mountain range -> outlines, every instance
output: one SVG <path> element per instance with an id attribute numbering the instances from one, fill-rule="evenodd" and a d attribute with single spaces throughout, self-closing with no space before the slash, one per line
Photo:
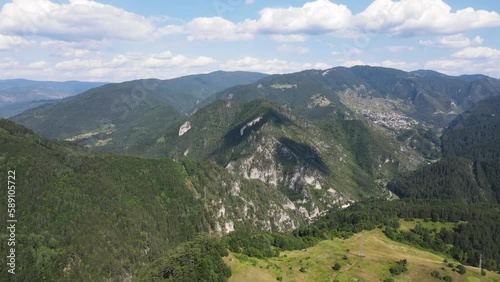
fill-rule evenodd
<path id="1" fill-rule="evenodd" d="M 8 80 L 0 80 L 0 117 L 10 117 L 32 108 L 45 104 L 54 103 L 60 99 L 75 95 L 92 88 L 105 84 L 100 82 L 88 82 L 72 81 L 62 82 L 40 81 L 36 81 L 21 79 L 10 79 Z"/>
<path id="2" fill-rule="evenodd" d="M 31 187 L 18 197 L 27 209 L 19 215 L 26 227 L 21 227 L 23 244 L 38 246 L 21 252 L 20 256 L 34 265 L 21 270 L 24 280 L 86 280 L 148 278 L 190 277 L 208 266 L 196 266 L 197 258 L 190 258 L 185 248 L 205 249 L 210 244 L 196 236 L 201 233 L 211 237 L 228 236 L 230 251 L 256 257 L 269 248 L 269 255 L 284 245 L 283 240 L 300 248 L 334 236 L 342 236 L 381 225 L 391 228 L 412 208 L 421 215 L 427 200 L 441 218 L 470 221 L 480 218 L 461 216 L 457 205 L 485 204 L 470 206 L 473 211 L 486 210 L 480 221 L 484 225 L 490 213 L 496 216 L 500 192 L 499 136 L 500 80 L 482 75 L 450 76 L 427 70 L 409 72 L 377 67 L 357 66 L 275 75 L 245 72 L 217 72 L 165 80 L 149 79 L 102 85 L 56 102 L 37 107 L 0 122 L 1 166 L 23 172 L 18 187 Z M 470 250 L 466 239 L 448 240 L 460 249 L 444 250 L 460 262 L 477 263 L 477 246 Z M 248 251 L 249 237 L 261 231 L 271 232 L 256 241 L 264 249 Z M 493 270 L 500 255 L 493 246 L 488 253 Z M 439 204 L 453 207 L 454 218 L 439 208 Z M 171 252 L 184 241 L 192 241 L 180 249 L 178 255 Z M 354 204 L 376 198 L 376 204 Z M 143 265 L 150 265 L 149 272 L 138 273 Z M 409 238 L 409 242 L 424 245 L 418 238 Z M 436 231 L 432 238 L 449 238 Z M 200 260 L 205 263 L 221 256 L 222 251 L 213 258 Z M 98 230 L 94 239 L 87 236 L 94 229 Z M 494 233 L 496 225 L 486 231 L 488 236 Z M 188 267 L 184 259 L 193 262 Z M 392 240 L 390 230 L 385 233 Z"/>

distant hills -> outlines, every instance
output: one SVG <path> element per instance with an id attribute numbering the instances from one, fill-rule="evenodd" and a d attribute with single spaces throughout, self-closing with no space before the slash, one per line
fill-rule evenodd
<path id="1" fill-rule="evenodd" d="M 7 80 L 0 80 L 0 117 L 9 117 L 20 113 L 24 111 L 44 104 L 53 103 L 63 98 L 78 94 L 89 89 L 103 85 L 105 83 L 99 82 L 88 82 L 72 81 L 62 82 L 40 81 L 36 81 L 21 79 L 11 79 Z"/>
<path id="2" fill-rule="evenodd" d="M 419 152 L 424 158 L 433 159 L 439 157 L 439 143 L 436 136 L 459 114 L 481 99 L 500 94 L 500 82 L 496 79 L 480 75 L 474 75 L 453 77 L 431 71 L 408 72 L 380 67 L 358 66 L 352 68 L 338 67 L 326 70 L 310 70 L 289 74 L 268 76 L 256 73 L 238 72 L 215 72 L 210 74 L 189 76 L 163 81 L 151 79 L 112 84 L 92 89 L 82 94 L 58 103 L 37 108 L 11 118 L 47 137 L 72 140 L 84 145 L 114 152 L 127 152 L 128 148 L 152 144 L 165 135 L 170 125 L 183 116 L 191 114 L 217 100 L 229 100 L 240 103 L 249 102 L 258 99 L 265 99 L 285 108 L 306 119 L 314 122 L 332 119 L 361 119 L 399 136 L 399 140 Z M 165 151 L 157 154 L 162 155 L 169 153 Z"/>
<path id="3" fill-rule="evenodd" d="M 89 134 L 93 136 L 101 133 L 105 135 L 112 131 L 121 136 L 129 136 L 136 133 L 147 137 L 147 131 L 156 131 L 169 125 L 173 120 L 194 110 L 197 104 L 213 93 L 238 84 L 251 83 L 265 76 L 264 74 L 243 72 L 215 72 L 210 74 L 194 75 L 168 80 L 149 79 L 132 81 L 121 83 L 114 83 L 91 89 L 81 94 L 54 104 L 43 106 L 13 117 L 12 119 L 50 138 L 66 139 L 71 137 L 75 140 L 86 139 L 80 135 Z M 120 141 L 126 144 L 122 149 L 132 142 L 125 140 Z M 146 133 L 141 129 L 146 128 Z"/>

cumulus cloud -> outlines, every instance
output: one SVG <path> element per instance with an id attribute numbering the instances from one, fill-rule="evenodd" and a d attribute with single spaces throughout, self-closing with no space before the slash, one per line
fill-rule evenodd
<path id="1" fill-rule="evenodd" d="M 481 73 L 484 74 L 499 78 L 500 76 L 500 71 L 497 66 L 500 65 L 500 50 L 498 49 L 487 47 L 467 47 L 454 53 L 449 57 L 441 58 L 427 61 L 425 64 L 425 68 L 433 69 L 451 75 L 458 75 L 466 73 L 471 74 Z"/>
<path id="2" fill-rule="evenodd" d="M 81 58 L 52 57 L 61 60 L 57 61 L 46 61 L 42 60 L 24 64 L 12 58 L 0 58 L 0 76 L 4 78 L 15 78 L 20 77 L 38 80 L 61 80 L 104 81 L 123 81 L 142 78 L 149 78 L 151 77 L 165 79 L 190 74 L 205 72 L 210 69 L 214 70 L 218 68 L 217 61 L 212 58 L 205 56 L 191 57 L 166 51 L 164 52 L 151 54 L 141 53 L 128 53 L 120 54 L 110 57 L 102 57 L 96 54 Z"/>
<path id="3" fill-rule="evenodd" d="M 328 0 L 318 0 L 313 2 L 307 2 L 301 7 L 275 8 L 266 8 L 260 11 L 260 18 L 256 20 L 246 20 L 242 25 L 248 30 L 256 32 L 269 33 L 297 33 L 314 34 L 328 32 L 348 30 L 353 18 L 351 11 L 344 5 L 340 5 L 333 3 Z"/>
<path id="4" fill-rule="evenodd" d="M 242 28 L 235 24 L 230 21 L 220 17 L 214 17 L 210 18 L 206 17 L 202 17 L 194 19 L 183 27 L 183 32 L 188 34 L 188 40 L 192 41 L 195 40 L 246 40 L 254 38 L 252 34 L 243 30 Z"/>
<path id="5" fill-rule="evenodd" d="M 479 36 L 475 36 L 474 38 L 470 39 L 466 36 L 461 33 L 460 34 L 456 34 L 442 37 L 436 40 L 420 40 L 419 45 L 427 47 L 431 46 L 441 48 L 462 48 L 470 46 L 479 45 L 483 43 L 484 39 Z"/>
<path id="6" fill-rule="evenodd" d="M 443 47 L 456 48 L 460 48 L 467 47 L 471 45 L 477 45 L 482 44 L 483 40 L 480 36 L 477 36 L 471 40 L 471 39 L 467 38 L 464 34 L 458 34 L 454 35 L 446 36 L 438 40 L 438 45 Z"/>
<path id="7" fill-rule="evenodd" d="M 34 45 L 35 43 L 34 41 L 30 40 L 17 36 L 13 36 L 0 34 L 0 51 L 3 50 L 16 49 L 28 46 Z"/>
<path id="8" fill-rule="evenodd" d="M 39 62 L 34 62 L 29 64 L 27 67 L 30 68 L 35 69 L 39 69 L 44 67 L 47 66 L 47 62 L 45 61 L 37 61 Z"/>
<path id="9" fill-rule="evenodd" d="M 391 0 L 375 0 L 361 13 L 353 15 L 350 9 L 344 5 L 336 4 L 329 0 L 316 0 L 299 7 L 275 8 L 264 8 L 259 12 L 260 16 L 256 19 L 247 19 L 238 23 L 220 17 L 202 18 L 196 18 L 184 25 L 170 25 L 158 29 L 159 34 L 167 35 L 180 33 L 187 34 L 188 40 L 246 40 L 251 39 L 257 34 L 269 34 L 271 39 L 280 42 L 304 42 L 310 35 L 327 34 L 335 36 L 349 38 L 354 38 L 364 35 L 363 31 L 385 33 L 397 36 L 408 36 L 426 34 L 435 34 L 452 35 L 479 28 L 500 26 L 500 15 L 496 12 L 468 8 L 452 12 L 451 7 L 441 0 L 424 0 L 420 1 L 408 0 L 395 1 Z M 442 44 L 454 44 L 449 41 Z"/>
<path id="10" fill-rule="evenodd" d="M 0 13 L 0 32 L 5 34 L 22 35 L 34 35 L 75 41 L 89 39 L 99 39 L 108 38 L 137 41 L 149 39 L 154 33 L 155 27 L 144 17 L 110 5 L 103 4 L 89 0 L 72 0 L 64 4 L 55 3 L 49 0 L 15 0 L 4 5 Z"/>
<path id="11" fill-rule="evenodd" d="M 452 12 L 451 7 L 441 0 L 423 0 L 419 1 L 409 0 L 394 1 L 390 0 L 375 0 L 362 12 L 355 17 L 360 27 L 370 31 L 384 32 L 394 35 L 442 34 L 454 34 L 477 28 L 500 26 L 500 16 L 497 12 L 493 12 L 482 10 L 475 10 L 472 8 L 467 8 Z"/>
<path id="12" fill-rule="evenodd" d="M 258 58 L 248 56 L 243 58 L 239 59 L 228 60 L 227 62 L 220 65 L 221 69 L 228 71 L 234 71 L 239 70 L 261 72 L 271 74 L 276 74 L 289 73 L 299 71 L 306 69 L 324 69 L 331 68 L 331 66 L 325 63 L 317 62 L 319 63 L 300 63 L 292 61 L 282 60 L 275 58 L 266 60 Z"/>
<path id="13" fill-rule="evenodd" d="M 212 64 L 216 62 L 216 60 L 210 57 L 202 56 L 195 58 L 190 58 L 186 56 L 178 54 L 179 55 L 173 55 L 171 51 L 168 51 L 157 54 L 153 54 L 141 64 L 145 67 L 153 68 L 170 67 L 174 66 L 191 67 L 198 67 L 207 65 Z"/>
<path id="14" fill-rule="evenodd" d="M 498 49 L 487 47 L 468 47 L 464 49 L 459 51 L 452 54 L 452 57 L 464 59 L 480 59 L 478 58 L 487 59 L 499 59 L 500 57 L 500 50 Z"/>
<path id="15" fill-rule="evenodd" d="M 409 63 L 404 61 L 400 61 L 384 60 L 379 64 L 374 64 L 389 68 L 393 68 L 403 70 L 408 70 L 406 71 L 413 70 L 414 70 L 419 67 L 417 63 Z"/>
<path id="16" fill-rule="evenodd" d="M 5 58 L 0 58 L 0 69 L 10 69 L 18 66 L 19 64 L 20 63 L 16 60 L 12 58 L 8 57 L 3 57 Z"/>

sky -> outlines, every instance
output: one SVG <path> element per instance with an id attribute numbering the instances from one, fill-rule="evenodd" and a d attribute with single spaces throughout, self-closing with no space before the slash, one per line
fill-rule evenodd
<path id="1" fill-rule="evenodd" d="M 481 73 L 500 79 L 500 2 L 488 0 L 398 0 L 318 0 L 314 1 L 212 0 L 68 0 L 0 0 L 0 79 L 23 78 L 37 80 L 65 81 L 70 80 L 114 82 L 153 77 L 163 79 L 219 70 L 233 71 L 237 70 L 262 72 L 270 74 L 295 72 L 307 69 L 326 69 L 338 66 L 368 65 L 388 67 L 406 70 L 429 69 L 452 75 Z"/>

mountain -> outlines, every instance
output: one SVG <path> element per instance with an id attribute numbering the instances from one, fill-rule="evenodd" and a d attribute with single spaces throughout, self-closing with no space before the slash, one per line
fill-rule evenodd
<path id="1" fill-rule="evenodd" d="M 154 156 L 164 151 L 169 157 L 180 160 L 187 159 L 202 161 L 213 161 L 225 168 L 232 174 L 262 182 L 271 190 L 279 191 L 288 197 L 296 208 L 300 210 L 305 220 L 314 219 L 335 206 L 346 205 L 361 198 L 384 196 L 380 184 L 399 171 L 414 170 L 422 160 L 413 150 L 389 138 L 363 121 L 349 120 L 331 120 L 316 124 L 298 116 L 286 108 L 264 100 L 257 100 L 247 103 L 240 103 L 232 101 L 217 101 L 201 109 L 192 115 L 178 121 L 160 135 L 147 146 L 139 146 L 128 149 L 140 156 L 151 152 Z"/>
<path id="2" fill-rule="evenodd" d="M 302 211 L 277 189 L 271 189 L 259 181 L 240 177 L 213 162 L 182 161 L 176 162 L 170 159 L 153 159 L 103 153 L 93 153 L 82 147 L 66 142 L 49 140 L 35 134 L 31 130 L 6 120 L 0 120 L 0 166 L 2 174 L 7 175 L 7 170 L 15 170 L 16 204 L 16 219 L 23 224 L 16 225 L 16 258 L 19 263 L 16 278 L 25 281 L 77 281 L 125 280 L 135 276 L 143 264 L 153 260 L 185 241 L 194 239 L 199 233 L 217 237 L 224 235 L 237 229 L 246 232 L 254 230 L 289 231 L 306 222 Z M 0 201 L 7 202 L 7 193 L 0 195 Z M 0 250 L 7 254 L 7 244 L 2 244 Z M 8 213 L 2 213 L 0 219 L 6 222 Z M 6 276 L 6 268 L 1 268 L 0 277 Z M 8 234 L 3 233 L 0 238 L 7 241 Z M 2 263 L 6 263 L 3 255 Z"/>
<path id="3" fill-rule="evenodd" d="M 90 90 L 78 96 L 56 104 L 41 107 L 11 118 L 49 138 L 67 139 L 101 150 L 127 153 L 133 147 L 152 147 L 157 140 L 161 143 L 162 134 L 179 118 L 200 110 L 217 100 L 228 100 L 241 103 L 264 99 L 283 107 L 314 123 L 332 120 L 365 120 L 385 131 L 386 135 L 398 140 L 415 150 L 424 158 L 434 160 L 441 156 L 438 134 L 459 114 L 481 99 L 500 94 L 500 80 L 480 75 L 474 75 L 453 77 L 431 71 L 408 72 L 380 67 L 357 66 L 352 68 L 338 67 L 326 70 L 309 70 L 291 74 L 266 76 L 261 74 L 240 72 L 233 73 L 217 72 L 209 74 L 189 76 L 165 81 L 155 80 L 141 80 L 108 85 Z M 145 154 L 161 156 L 166 152 L 157 150 Z M 59 117 L 64 117 L 63 123 Z"/>
<path id="4" fill-rule="evenodd" d="M 85 143 L 86 139 L 96 135 L 106 136 L 105 140 L 119 139 L 120 146 L 119 150 L 126 151 L 126 147 L 142 140 L 132 137 L 145 135 L 167 126 L 177 118 L 192 111 L 198 103 L 211 94 L 237 84 L 253 82 L 265 76 L 265 74 L 245 72 L 220 72 L 198 75 L 194 75 L 167 80 L 149 79 L 109 84 L 89 90 L 79 95 L 65 99 L 57 103 L 30 110 L 11 118 L 20 123 L 49 138 L 68 139 Z M 95 143 L 91 145 L 102 145 Z"/>
<path id="5" fill-rule="evenodd" d="M 496 96 L 482 100 L 454 120 L 444 132 L 441 138 L 443 157 L 440 161 L 424 167 L 403 177 L 398 178 L 389 184 L 389 188 L 401 197 L 450 199 L 471 202 L 483 201 L 500 202 L 500 146 L 500 97 Z"/>
<path id="6" fill-rule="evenodd" d="M 431 71 L 424 71 L 406 72 L 394 69 L 366 66 L 355 66 L 350 68 L 338 67 L 326 70 L 311 70 L 290 74 L 269 76 L 253 84 L 233 87 L 213 96 L 209 100 L 226 99 L 232 99 L 236 101 L 247 101 L 258 98 L 266 98 L 281 105 L 285 105 L 297 113 L 306 117 L 316 119 L 323 119 L 327 117 L 324 112 L 342 111 L 344 106 L 359 114 L 381 122 L 384 117 L 383 113 L 397 115 L 414 120 L 420 123 L 429 123 L 438 127 L 444 127 L 457 115 L 478 101 L 490 96 L 500 95 L 500 80 L 481 75 L 453 77 Z M 397 124 L 386 124 L 391 128 L 397 128 Z"/>
<path id="7" fill-rule="evenodd" d="M 327 120 L 332 118 L 349 119 L 363 119 L 382 128 L 419 152 L 423 157 L 433 160 L 439 158 L 440 154 L 439 134 L 455 117 L 477 102 L 487 97 L 500 95 L 500 80 L 481 75 L 457 76 L 448 76 L 437 72 L 424 70 L 408 72 L 388 68 L 364 66 L 356 66 L 351 68 L 337 67 L 326 70 L 310 70 L 289 74 L 268 76 L 253 84 L 234 86 L 210 97 L 201 105 L 206 105 L 216 100 L 228 100 L 246 102 L 256 99 L 266 99 L 286 107 L 295 113 L 310 120 Z"/>
<path id="8" fill-rule="evenodd" d="M 95 87 L 105 84 L 101 82 L 86 82 L 72 81 L 62 82 L 40 81 L 36 81 L 21 79 L 11 79 L 9 80 L 0 80 L 0 117 L 10 117 L 32 108 L 49 103 L 53 103 L 60 99 L 74 95 Z"/>

